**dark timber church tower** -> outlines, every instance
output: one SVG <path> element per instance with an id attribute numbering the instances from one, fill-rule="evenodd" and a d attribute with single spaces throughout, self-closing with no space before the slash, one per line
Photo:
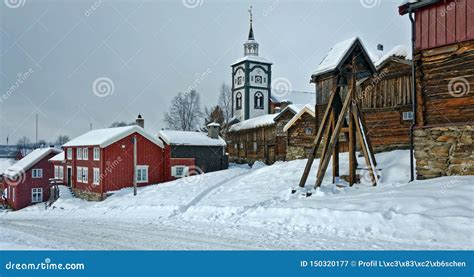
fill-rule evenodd
<path id="1" fill-rule="evenodd" d="M 271 81 L 271 69 L 272 63 L 264 58 L 259 57 L 259 45 L 254 36 L 252 22 L 253 24 L 252 8 L 250 8 L 250 27 L 247 41 L 243 44 L 244 48 L 244 57 L 235 62 L 232 66 L 232 116 L 241 121 L 270 113 Z"/>

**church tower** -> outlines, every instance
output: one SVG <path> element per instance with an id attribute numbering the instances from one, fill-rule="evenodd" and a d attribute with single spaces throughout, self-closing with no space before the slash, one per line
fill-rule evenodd
<path id="1" fill-rule="evenodd" d="M 259 45 L 254 36 L 253 27 L 253 21 L 252 8 L 251 6 L 249 11 L 250 19 L 250 27 L 247 41 L 243 44 L 244 48 L 244 57 L 236 61 L 232 66 L 232 116 L 241 121 L 270 113 L 271 81 L 271 69 L 272 63 L 264 58 L 259 56 Z"/>

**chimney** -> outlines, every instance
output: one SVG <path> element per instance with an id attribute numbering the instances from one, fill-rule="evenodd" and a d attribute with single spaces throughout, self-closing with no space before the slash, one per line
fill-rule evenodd
<path id="1" fill-rule="evenodd" d="M 140 114 L 139 114 L 136 120 L 136 125 L 141 126 L 139 127 L 144 128 L 144 120 Z"/>
<path id="2" fill-rule="evenodd" d="M 208 136 L 213 139 L 217 139 L 219 138 L 219 134 L 220 124 L 214 122 L 207 125 L 208 131 Z"/>

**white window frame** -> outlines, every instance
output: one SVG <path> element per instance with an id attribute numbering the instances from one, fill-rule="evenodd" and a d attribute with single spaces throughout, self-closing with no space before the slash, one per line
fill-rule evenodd
<path id="1" fill-rule="evenodd" d="M 59 166 L 59 178 L 63 180 L 64 180 L 64 168 L 63 166 Z"/>
<path id="2" fill-rule="evenodd" d="M 43 169 L 32 169 L 32 178 L 37 179 L 38 179 L 43 177 Z"/>
<path id="3" fill-rule="evenodd" d="M 98 168 L 93 168 L 93 184 L 96 185 L 100 185 L 100 169 Z"/>
<path id="4" fill-rule="evenodd" d="M 14 187 L 11 188 L 12 194 L 12 199 L 11 197 L 13 203 L 14 201 L 15 203 L 15 196 L 16 188 Z"/>
<path id="5" fill-rule="evenodd" d="M 137 183 L 147 183 L 149 178 L 148 177 L 148 165 L 137 165 L 137 169 L 136 167 L 137 172 L 136 173 Z M 140 172 L 144 170 L 146 174 L 146 179 L 143 179 L 143 172 L 140 174 L 141 178 L 139 178 L 139 172 Z"/>
<path id="6" fill-rule="evenodd" d="M 59 167 L 55 165 L 54 168 L 54 178 L 57 179 L 58 179 L 59 171 Z"/>
<path id="7" fill-rule="evenodd" d="M 32 188 L 31 191 L 31 202 L 34 203 L 38 203 L 43 202 L 43 188 Z M 36 194 L 36 198 L 35 196 Z"/>
<path id="8" fill-rule="evenodd" d="M 87 167 L 83 167 L 82 170 L 82 182 L 84 183 L 88 183 L 88 169 Z"/>
<path id="9" fill-rule="evenodd" d="M 76 148 L 76 159 L 78 160 L 82 160 L 82 148 Z"/>
<path id="10" fill-rule="evenodd" d="M 95 161 L 99 161 L 100 159 L 100 148 L 98 147 L 94 147 L 93 150 L 93 160 Z"/>
<path id="11" fill-rule="evenodd" d="M 185 165 L 176 165 L 172 167 L 172 176 L 176 178 L 179 178 L 186 177 L 188 172 L 189 172 L 189 167 Z M 182 169 L 182 174 L 178 174 L 178 169 Z"/>
<path id="12" fill-rule="evenodd" d="M 88 151 L 89 153 L 88 148 L 83 148 L 82 152 L 83 158 L 83 160 L 88 160 Z"/>
<path id="13" fill-rule="evenodd" d="M 82 167 L 76 167 L 76 173 L 77 177 L 76 178 L 77 182 L 81 182 L 82 184 Z"/>
<path id="14" fill-rule="evenodd" d="M 408 112 L 403 112 L 402 115 L 402 119 L 405 121 L 409 121 L 413 120 L 413 112 L 411 111 L 406 111 Z"/>
<path id="15" fill-rule="evenodd" d="M 66 152 L 67 154 L 67 160 L 72 160 L 73 155 L 72 148 L 67 148 Z"/>

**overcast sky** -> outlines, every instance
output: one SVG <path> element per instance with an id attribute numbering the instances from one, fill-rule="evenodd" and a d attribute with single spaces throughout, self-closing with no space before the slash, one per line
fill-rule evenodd
<path id="1" fill-rule="evenodd" d="M 1 0 L 0 8 L 0 144 L 5 144 L 8 135 L 12 145 L 23 135 L 35 140 L 35 113 L 39 116 L 39 138 L 53 142 L 59 134 L 66 134 L 72 138 L 89 130 L 91 122 L 94 128 L 108 127 L 113 121 L 133 121 L 140 112 L 145 119 L 145 128 L 153 134 L 164 127 L 163 116 L 172 97 L 194 85 L 202 97 L 202 105 L 216 105 L 220 85 L 225 82 L 230 84 L 231 74 L 230 65 L 243 55 L 243 44 L 248 34 L 248 8 L 253 5 L 255 36 L 260 45 L 260 55 L 273 62 L 273 78 L 284 77 L 290 81 L 293 90 L 315 91 L 309 83 L 310 76 L 332 45 L 353 36 L 360 36 L 367 48 L 375 49 L 378 43 L 384 44 L 386 51 L 397 44 L 410 44 L 410 27 L 408 18 L 399 16 L 397 7 L 401 0 L 293 0 L 247 1 L 197 0 L 112 1 L 66 0 L 61 1 L 29 0 Z M 94 91 L 93 85 L 96 80 L 99 89 Z"/>

